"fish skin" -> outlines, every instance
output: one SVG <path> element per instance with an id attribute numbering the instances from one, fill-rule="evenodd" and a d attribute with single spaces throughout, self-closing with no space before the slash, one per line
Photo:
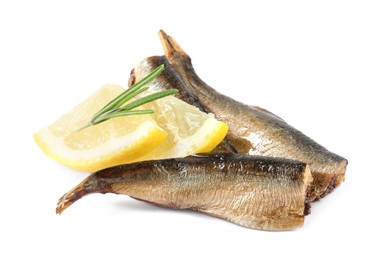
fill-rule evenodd
<path id="1" fill-rule="evenodd" d="M 265 230 L 290 230 L 303 226 L 304 218 L 310 211 L 309 188 L 312 178 L 310 171 L 305 163 L 281 158 L 271 158 L 233 154 L 224 154 L 220 155 L 209 155 L 135 163 L 118 166 L 99 171 L 91 175 L 60 199 L 56 211 L 59 215 L 70 205 L 84 196 L 94 193 L 108 193 L 123 194 L 158 205 L 178 209 L 188 209 L 200 212 L 238 224 L 249 228 Z"/>
<path id="2" fill-rule="evenodd" d="M 206 84 L 196 73 L 191 63 L 191 59 L 172 37 L 168 36 L 164 31 L 160 31 L 159 35 L 168 61 L 176 73 L 172 73 L 178 76 L 199 100 L 207 112 L 213 113 L 218 119 L 226 123 L 229 127 L 228 133 L 226 138 L 228 142 L 238 153 L 242 154 L 288 158 L 305 162 L 309 165 L 312 172 L 314 181 L 312 185 L 311 200 L 317 200 L 325 196 L 331 192 L 343 182 L 348 161 L 344 158 L 336 154 L 331 152 L 288 124 L 282 119 L 274 114 L 264 109 L 258 107 L 246 105 L 231 98 L 221 94 Z M 135 73 L 137 73 L 141 70 L 147 70 L 147 68 L 136 66 Z"/>

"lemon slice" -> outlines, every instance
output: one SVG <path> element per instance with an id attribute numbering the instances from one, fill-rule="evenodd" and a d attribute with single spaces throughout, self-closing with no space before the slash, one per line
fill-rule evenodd
<path id="1" fill-rule="evenodd" d="M 113 118 L 102 123 L 76 131 L 107 103 L 125 90 L 121 87 L 116 85 L 105 85 L 94 94 L 51 125 L 44 128 L 34 134 L 34 138 L 39 147 L 49 156 L 66 165 L 78 170 L 92 172 L 112 166 L 139 161 L 183 157 L 197 153 L 209 152 L 217 146 L 227 134 L 228 126 L 222 122 L 215 119 L 213 115 L 204 113 L 197 108 L 188 104 L 183 101 L 171 96 L 162 98 L 149 103 L 138 109 L 153 109 L 156 113 L 149 115 L 128 116 Z"/>
<path id="2" fill-rule="evenodd" d="M 199 109 L 173 96 L 169 96 L 144 105 L 145 109 L 152 109 L 156 112 L 152 116 L 159 126 L 166 131 L 168 135 L 165 141 L 161 145 L 145 156 L 141 160 L 172 158 L 183 157 L 197 153 L 208 153 L 214 149 L 225 137 L 229 127 L 224 123 L 215 119 L 214 115 L 201 112 Z"/>
<path id="3" fill-rule="evenodd" d="M 81 126 L 108 102 L 124 91 L 124 88 L 116 85 L 105 85 L 90 97 L 51 125 L 44 128 L 34 134 L 34 138 L 39 147 L 49 156 L 66 165 L 78 170 L 91 172 L 115 165 L 136 161 L 141 157 L 150 152 L 165 140 L 167 133 L 157 125 L 150 115 L 132 116 L 114 118 L 100 124 L 86 128 L 80 131 L 75 131 Z"/>

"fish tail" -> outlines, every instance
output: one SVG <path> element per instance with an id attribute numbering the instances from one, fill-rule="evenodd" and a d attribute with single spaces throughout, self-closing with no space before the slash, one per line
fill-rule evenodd
<path id="1" fill-rule="evenodd" d="M 68 192 L 62 196 L 59 200 L 57 204 L 56 211 L 57 214 L 60 214 L 67 208 L 75 202 L 85 196 L 92 193 L 98 192 L 97 189 L 97 182 L 93 176 L 90 176 L 83 181 Z"/>
<path id="2" fill-rule="evenodd" d="M 168 35 L 162 30 L 160 30 L 158 34 L 160 38 L 162 45 L 164 51 L 167 58 L 170 62 L 174 59 L 171 58 L 174 56 L 181 56 L 186 58 L 190 58 L 189 57 L 187 54 L 180 46 L 175 40 L 174 38 Z"/>

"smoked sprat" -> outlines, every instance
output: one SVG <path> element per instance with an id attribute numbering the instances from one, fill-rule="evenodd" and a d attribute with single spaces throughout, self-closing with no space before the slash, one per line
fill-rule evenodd
<path id="1" fill-rule="evenodd" d="M 144 59 L 132 70 L 129 83 L 134 83 L 160 64 L 168 64 L 165 66 L 168 76 L 159 78 L 150 87 L 160 91 L 171 87 L 174 80 L 183 81 L 186 94 L 180 96 L 184 101 L 194 105 L 198 104 L 207 112 L 212 113 L 220 120 L 226 123 L 230 127 L 225 141 L 238 153 L 242 154 L 286 158 L 306 162 L 310 167 L 314 180 L 312 186 L 311 200 L 318 200 L 331 192 L 343 182 L 347 164 L 346 159 L 330 151 L 287 123 L 283 119 L 263 108 L 244 104 L 220 93 L 206 84 L 196 73 L 189 56 L 172 37 L 168 36 L 163 30 L 159 34 L 166 56 L 155 56 Z"/>
<path id="2" fill-rule="evenodd" d="M 310 209 L 309 191 L 308 189 L 312 179 L 310 171 L 305 163 L 284 159 L 232 154 L 210 155 L 142 162 L 118 166 L 99 171 L 91 175 L 60 199 L 57 206 L 56 212 L 61 213 L 74 202 L 89 194 L 96 193 L 108 193 L 123 194 L 138 199 L 170 208 L 181 209 L 189 209 L 227 220 L 246 227 L 265 230 L 286 230 L 301 227 L 304 221 L 304 216 L 308 214 Z"/>

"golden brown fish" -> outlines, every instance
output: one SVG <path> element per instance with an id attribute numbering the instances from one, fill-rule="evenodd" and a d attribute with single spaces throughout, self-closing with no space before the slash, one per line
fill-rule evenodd
<path id="1" fill-rule="evenodd" d="M 206 155 L 176 159 L 170 159 L 155 161 L 149 161 L 118 166 L 99 171 L 91 175 L 59 200 L 56 211 L 59 214 L 74 202 L 86 195 L 94 193 L 112 193 L 129 195 L 134 198 L 171 208 L 182 209 L 189 209 L 227 220 L 246 227 L 265 230 L 285 230 L 297 228 L 303 225 L 305 215 L 309 213 L 310 207 L 309 193 L 308 189 L 312 178 L 309 168 L 304 163 L 292 160 L 232 154 L 224 154 L 222 155 Z"/>
<path id="2" fill-rule="evenodd" d="M 344 179 L 347 162 L 344 158 L 331 152 L 288 124 L 279 117 L 264 109 L 247 105 L 219 93 L 209 86 L 198 77 L 192 65 L 190 58 L 176 42 L 175 40 L 161 31 L 160 36 L 167 59 L 173 70 L 169 75 L 181 79 L 185 85 L 199 100 L 207 112 L 211 112 L 220 120 L 226 123 L 229 127 L 227 138 L 229 144 L 240 154 L 287 158 L 305 162 L 309 165 L 314 178 L 312 189 L 311 200 L 315 200 L 325 196 L 337 187 Z M 148 74 L 152 70 L 158 66 L 160 62 L 165 63 L 164 58 L 157 58 L 151 57 L 144 60 L 134 68 L 131 74 L 133 79 L 140 80 L 142 75 Z M 167 84 L 163 81 L 161 88 L 167 88 Z"/>

